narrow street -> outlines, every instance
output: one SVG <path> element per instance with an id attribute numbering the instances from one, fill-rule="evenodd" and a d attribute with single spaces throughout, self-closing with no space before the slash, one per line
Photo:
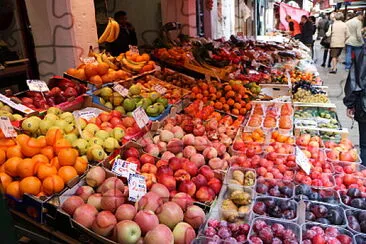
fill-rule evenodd
<path id="1" fill-rule="evenodd" d="M 352 124 L 352 120 L 346 116 L 346 108 L 343 103 L 344 91 L 344 87 L 348 73 L 345 69 L 342 63 L 345 59 L 345 49 L 342 53 L 338 65 L 338 73 L 334 74 L 329 73 L 329 68 L 321 66 L 323 60 L 323 56 L 324 48 L 320 45 L 320 41 L 316 41 L 315 48 L 314 61 L 316 61 L 316 65 L 321 78 L 324 82 L 324 86 L 328 86 L 329 97 L 333 103 L 337 106 L 337 113 L 342 126 L 345 128 L 348 128 L 350 136 L 349 137 L 356 146 L 358 146 L 359 142 L 358 122 L 354 123 L 353 129 L 351 129 Z"/>

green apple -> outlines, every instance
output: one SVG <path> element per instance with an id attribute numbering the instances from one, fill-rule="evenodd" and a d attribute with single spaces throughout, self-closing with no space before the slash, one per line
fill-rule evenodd
<path id="1" fill-rule="evenodd" d="M 155 117 L 159 115 L 160 113 L 160 109 L 158 105 L 157 107 L 155 103 L 154 105 L 151 105 L 147 107 L 146 112 L 148 116 Z"/>
<path id="2" fill-rule="evenodd" d="M 91 137 L 93 138 L 89 138 L 88 141 L 89 145 L 91 146 L 95 144 L 102 146 L 103 146 L 104 141 L 100 138 L 98 137 Z"/>
<path id="3" fill-rule="evenodd" d="M 74 134 L 72 133 L 68 134 L 67 134 L 63 137 L 68 140 L 71 144 L 79 138 Z"/>
<path id="4" fill-rule="evenodd" d="M 19 114 L 13 114 L 14 120 L 18 121 L 23 119 L 23 116 Z"/>
<path id="5" fill-rule="evenodd" d="M 112 130 L 114 131 L 111 131 L 111 136 L 115 138 L 117 141 L 121 141 L 122 139 L 125 135 L 125 133 L 123 129 L 119 127 L 117 127 Z"/>
<path id="6" fill-rule="evenodd" d="M 123 108 L 126 110 L 124 111 L 130 112 L 128 111 L 133 111 L 136 107 L 135 101 L 132 99 L 128 98 L 124 100 L 123 103 Z"/>
<path id="7" fill-rule="evenodd" d="M 59 119 L 59 117 L 57 115 L 53 114 L 46 114 L 44 118 L 44 120 L 50 120 L 54 122 L 55 121 Z"/>
<path id="8" fill-rule="evenodd" d="M 112 96 L 113 92 L 112 88 L 106 86 L 106 87 L 101 88 L 100 91 L 100 95 L 103 99 L 108 100 L 108 98 Z"/>
<path id="9" fill-rule="evenodd" d="M 161 95 L 159 93 L 155 92 L 151 92 L 149 95 L 150 100 L 154 103 L 154 102 L 158 101 L 157 100 Z"/>
<path id="10" fill-rule="evenodd" d="M 168 99 L 167 99 L 163 97 L 159 97 L 157 100 L 157 102 L 163 104 L 165 108 L 166 106 L 167 108 L 168 103 Z"/>
<path id="11" fill-rule="evenodd" d="M 103 105 L 106 107 L 110 109 L 113 109 L 113 106 L 111 102 L 107 102 Z"/>
<path id="12" fill-rule="evenodd" d="M 118 106 L 113 109 L 120 112 L 121 112 L 122 115 L 126 114 L 126 112 L 124 108 L 122 107 L 124 106 Z"/>
<path id="13" fill-rule="evenodd" d="M 80 126 L 80 129 L 84 129 L 87 125 L 88 124 L 86 120 L 84 118 L 80 118 L 79 117 L 78 122 Z"/>
<path id="14" fill-rule="evenodd" d="M 64 120 L 56 120 L 54 123 L 54 125 L 64 130 L 65 130 L 65 129 L 68 124 L 69 123 Z"/>
<path id="15" fill-rule="evenodd" d="M 74 117 L 72 113 L 68 112 L 66 112 L 62 113 L 59 117 L 60 117 L 60 119 L 64 120 L 69 123 L 73 122 L 74 121 Z"/>
<path id="16" fill-rule="evenodd" d="M 135 84 L 133 86 L 132 84 L 130 88 L 129 89 L 129 94 L 133 96 L 134 95 L 140 95 L 141 91 L 141 87 L 139 85 Z"/>
<path id="17" fill-rule="evenodd" d="M 53 114 L 58 115 L 62 113 L 62 112 L 59 108 L 53 107 L 51 107 L 47 110 L 47 114 Z"/>
<path id="18" fill-rule="evenodd" d="M 119 147 L 119 143 L 118 142 L 115 138 L 111 137 L 110 137 L 106 139 L 103 144 L 104 149 L 108 152 L 113 152 L 113 150 Z"/>
<path id="19" fill-rule="evenodd" d="M 165 109 L 165 108 L 164 104 L 163 104 L 159 102 L 158 102 L 153 105 L 157 106 L 159 109 L 159 114 L 163 113 Z"/>
<path id="20" fill-rule="evenodd" d="M 87 150 L 89 146 L 89 144 L 87 140 L 80 138 L 76 140 L 72 143 L 72 146 L 76 148 L 79 152 L 81 156 L 82 155 L 86 154 Z"/>
<path id="21" fill-rule="evenodd" d="M 103 140 L 103 141 L 109 137 L 109 133 L 107 131 L 103 130 L 100 130 L 96 132 L 95 136 Z"/>
<path id="22" fill-rule="evenodd" d="M 29 132 L 36 132 L 39 128 L 39 127 L 41 120 L 40 118 L 35 116 L 31 116 L 31 117 L 25 119 L 22 124 L 22 129 Z"/>
<path id="23" fill-rule="evenodd" d="M 64 131 L 67 133 L 72 133 L 76 127 L 75 124 L 71 123 L 67 124 L 64 128 Z"/>
<path id="24" fill-rule="evenodd" d="M 40 132 L 45 135 L 49 129 L 50 128 L 54 125 L 54 122 L 51 120 L 43 120 L 40 122 L 39 129 L 40 127 Z"/>
<path id="25" fill-rule="evenodd" d="M 92 134 L 95 135 L 95 133 L 99 130 L 100 130 L 98 126 L 95 124 L 91 123 L 87 125 L 86 126 L 84 129 L 84 131 L 88 131 Z"/>

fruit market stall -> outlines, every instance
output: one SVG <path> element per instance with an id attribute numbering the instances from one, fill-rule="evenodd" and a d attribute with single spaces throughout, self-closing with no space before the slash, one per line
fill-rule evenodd
<path id="1" fill-rule="evenodd" d="M 105 52 L 97 53 L 91 52 L 80 67 L 66 71 L 66 77 L 56 77 L 47 82 L 29 81 L 29 90 L 18 94 L 5 94 L 1 96 L 0 137 L 0 177 L 9 207 L 18 226 L 37 228 L 43 237 L 52 235 L 56 238 L 89 243 L 344 243 L 361 243 L 366 238 L 365 219 L 366 169 L 362 164 L 356 148 L 347 137 L 347 131 L 339 121 L 336 109 L 315 71 L 303 67 L 307 57 L 294 45 L 233 39 L 227 42 L 193 42 L 186 47 L 175 47 L 153 51 L 158 63 L 150 61 L 149 55 L 129 51 L 114 58 Z M 192 70 L 193 64 L 207 79 L 197 79 L 168 68 L 158 68 L 159 60 Z M 31 232 L 21 231 L 22 235 L 35 239 Z M 12 114 L 13 110 L 19 111 L 20 115 Z"/>

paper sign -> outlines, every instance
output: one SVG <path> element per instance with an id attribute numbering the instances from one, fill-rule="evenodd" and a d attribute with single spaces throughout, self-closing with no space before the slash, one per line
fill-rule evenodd
<path id="1" fill-rule="evenodd" d="M 168 90 L 164 87 L 158 84 L 156 85 L 154 85 L 153 88 L 155 91 L 162 95 L 166 93 L 167 91 Z"/>
<path id="2" fill-rule="evenodd" d="M 136 122 L 139 128 L 141 129 L 146 126 L 149 121 L 149 119 L 144 109 L 141 106 L 137 108 L 132 112 L 132 115 Z"/>
<path id="3" fill-rule="evenodd" d="M 118 175 L 126 178 L 129 179 L 129 175 L 135 173 L 137 169 L 137 164 L 123 160 L 119 159 L 116 159 L 113 165 L 112 170 L 114 172 Z"/>
<path id="4" fill-rule="evenodd" d="M 129 196 L 128 200 L 130 201 L 137 202 L 140 198 L 146 194 L 147 190 L 145 178 L 144 176 L 134 173 L 133 173 L 129 175 L 128 184 L 129 192 Z"/>
<path id="5" fill-rule="evenodd" d="M 301 149 L 297 146 L 296 147 L 296 160 L 295 160 L 297 164 L 298 165 L 303 169 L 305 173 L 309 175 L 312 166 L 309 160 Z"/>
<path id="6" fill-rule="evenodd" d="M 45 92 L 49 91 L 49 89 L 45 81 L 37 80 L 26 80 L 28 86 L 30 91 Z"/>
<path id="7" fill-rule="evenodd" d="M 35 111 L 21 104 L 20 104 L 14 102 L 9 98 L 1 94 L 0 95 L 0 101 L 4 102 L 4 103 L 13 108 L 17 110 L 26 114 L 29 114 L 34 112 Z"/>
<path id="8" fill-rule="evenodd" d="M 137 46 L 135 46 L 129 45 L 129 51 L 132 53 L 138 54 L 139 56 L 139 51 Z"/>
<path id="9" fill-rule="evenodd" d="M 10 138 L 18 136 L 8 117 L 4 116 L 1 116 L 0 119 L 0 127 L 6 138 Z"/>
<path id="10" fill-rule="evenodd" d="M 123 86 L 119 84 L 117 84 L 113 87 L 113 91 L 114 90 L 120 94 L 121 96 L 126 97 L 127 97 L 129 92 L 128 89 Z"/>
<path id="11" fill-rule="evenodd" d="M 96 57 L 84 57 L 86 58 L 82 58 L 81 60 L 84 64 L 88 64 L 97 63 L 97 62 L 95 58 Z"/>

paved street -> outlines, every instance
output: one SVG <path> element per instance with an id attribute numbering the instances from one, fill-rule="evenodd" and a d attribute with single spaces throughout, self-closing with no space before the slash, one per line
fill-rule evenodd
<path id="1" fill-rule="evenodd" d="M 345 55 L 345 50 L 343 50 L 340 60 L 338 64 L 338 70 L 337 74 L 329 74 L 329 68 L 326 67 L 324 68 L 320 66 L 322 63 L 324 50 L 319 43 L 319 41 L 316 41 L 315 48 L 315 52 L 314 59 L 316 62 L 317 68 L 320 74 L 321 79 L 324 81 L 324 85 L 329 87 L 328 92 L 330 98 L 332 103 L 336 104 L 338 116 L 341 123 L 343 127 L 348 128 L 350 133 L 349 137 L 354 144 L 358 146 L 359 140 L 358 125 L 356 121 L 352 130 L 351 128 L 352 120 L 346 116 L 346 108 L 343 103 L 344 91 L 343 89 L 345 84 L 348 73 L 345 69 L 343 63 Z"/>

